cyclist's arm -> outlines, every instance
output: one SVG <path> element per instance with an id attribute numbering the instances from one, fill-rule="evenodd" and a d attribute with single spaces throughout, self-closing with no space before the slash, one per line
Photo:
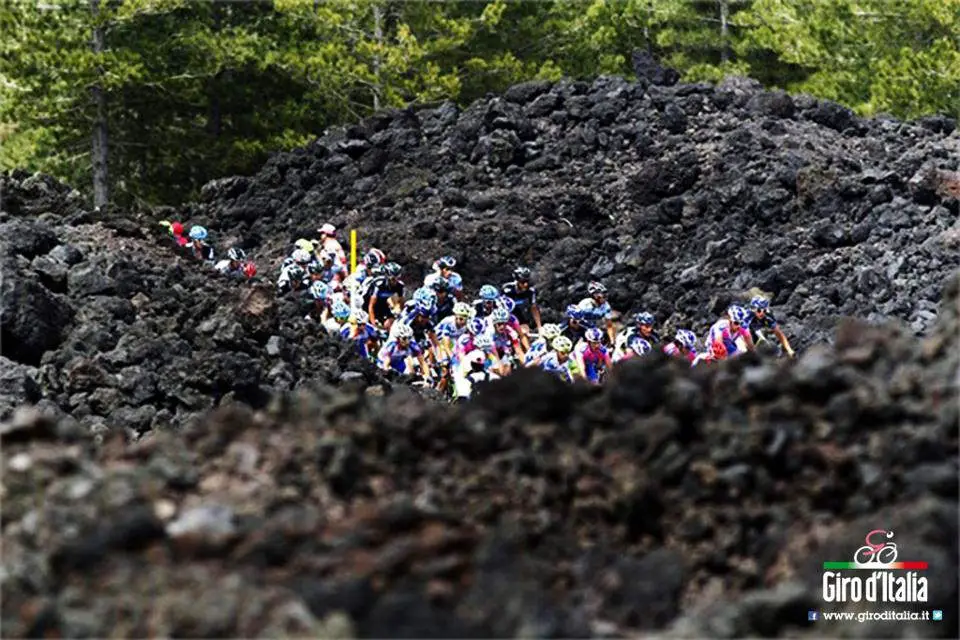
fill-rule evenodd
<path id="1" fill-rule="evenodd" d="M 778 339 L 783 347 L 790 357 L 793 357 L 795 353 L 790 344 L 786 336 L 782 330 L 779 326 L 775 326 L 773 329 L 774 334 Z"/>
<path id="2" fill-rule="evenodd" d="M 374 287 L 371 292 L 367 310 L 370 321 L 376 322 L 376 318 L 374 314 L 374 310 L 377 298 L 378 288 Z"/>
<path id="3" fill-rule="evenodd" d="M 533 317 L 538 333 L 541 329 L 542 325 L 540 311 L 538 305 L 534 303 L 531 303 L 531 316 Z"/>

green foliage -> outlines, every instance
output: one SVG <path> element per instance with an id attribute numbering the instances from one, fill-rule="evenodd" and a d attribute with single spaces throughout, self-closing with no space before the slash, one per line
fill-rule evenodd
<path id="1" fill-rule="evenodd" d="M 837 100 L 867 114 L 885 111 L 906 118 L 939 111 L 960 117 L 960 0 L 591 0 L 439 2 L 388 0 L 256 0 L 244 2 L 201 0 L 101 0 L 96 20 L 89 0 L 13 0 L 0 5 L 0 169 L 18 166 L 47 171 L 80 186 L 91 181 L 91 134 L 96 112 L 91 89 L 98 85 L 106 94 L 111 185 L 115 202 L 176 202 L 195 196 L 203 182 L 222 175 L 253 172 L 270 152 L 303 144 L 329 126 L 365 116 L 375 109 L 450 99 L 465 103 L 527 79 L 591 78 L 601 74 L 632 75 L 631 53 L 645 48 L 682 72 L 686 81 L 717 81 L 732 73 L 754 76 L 766 84 Z M 90 42 L 96 25 L 105 30 L 105 51 L 95 55 Z"/>

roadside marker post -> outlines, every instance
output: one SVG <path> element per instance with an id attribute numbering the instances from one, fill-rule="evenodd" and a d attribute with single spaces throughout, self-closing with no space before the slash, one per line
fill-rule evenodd
<path id="1" fill-rule="evenodd" d="M 351 257 L 351 273 L 354 273 L 356 271 L 357 263 L 357 233 L 356 229 L 352 229 L 350 233 Z"/>

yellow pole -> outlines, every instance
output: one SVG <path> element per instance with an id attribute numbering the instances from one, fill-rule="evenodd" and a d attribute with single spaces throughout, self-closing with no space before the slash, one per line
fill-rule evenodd
<path id="1" fill-rule="evenodd" d="M 351 273 L 356 272 L 357 262 L 357 234 L 356 229 L 352 229 L 350 233 L 351 257 Z"/>

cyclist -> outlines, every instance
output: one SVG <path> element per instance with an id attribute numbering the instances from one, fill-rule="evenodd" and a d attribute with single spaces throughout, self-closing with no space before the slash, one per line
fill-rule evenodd
<path id="1" fill-rule="evenodd" d="M 435 305 L 434 318 L 435 320 L 444 318 L 453 313 L 453 309 L 457 301 L 456 297 L 450 294 L 450 288 L 448 280 L 443 277 L 434 279 L 430 285 L 425 285 L 435 292 Z"/>
<path id="2" fill-rule="evenodd" d="M 593 383 L 600 383 L 604 373 L 611 365 L 611 359 L 607 349 L 603 345 L 603 332 L 599 329 L 594 327 L 587 330 L 583 339 L 574 349 L 574 356 L 579 370 L 583 379 Z"/>
<path id="3" fill-rule="evenodd" d="M 561 326 L 561 334 L 567 337 L 574 345 L 582 340 L 586 332 L 589 327 L 583 322 L 583 313 L 578 305 L 570 304 L 566 309 L 565 315 L 568 321 Z"/>
<path id="4" fill-rule="evenodd" d="M 750 320 L 750 313 L 742 307 L 734 305 L 727 309 L 726 316 L 713 324 L 708 332 L 707 343 L 722 342 L 729 357 L 740 355 L 737 343 L 738 339 L 742 339 L 746 350 L 753 351 L 755 347 L 750 332 L 747 327 Z"/>
<path id="5" fill-rule="evenodd" d="M 476 348 L 476 340 L 481 337 L 485 337 L 489 338 L 487 322 L 481 318 L 475 317 L 467 322 L 467 331 L 462 334 L 455 342 L 451 362 L 451 366 L 455 367 L 463 358 L 468 352 Z M 492 339 L 491 341 L 491 350 L 492 348 Z"/>
<path id="6" fill-rule="evenodd" d="M 559 325 L 549 323 L 543 325 L 540 329 L 538 339 L 531 344 L 524 359 L 524 366 L 538 366 L 544 357 L 551 351 L 553 341 L 561 334 L 561 329 Z"/>
<path id="7" fill-rule="evenodd" d="M 501 375 L 507 375 L 512 367 L 518 365 L 523 362 L 525 352 L 518 333 L 508 325 L 509 315 L 505 309 L 497 308 L 491 313 L 489 320 L 492 330 L 491 335 L 496 350 L 496 354 L 501 363 Z"/>
<path id="8" fill-rule="evenodd" d="M 644 356 L 651 352 L 652 348 L 651 344 L 646 340 L 636 335 L 629 339 L 625 349 L 619 352 L 615 351 L 613 358 L 614 363 L 622 362 L 637 357 Z"/>
<path id="9" fill-rule="evenodd" d="M 498 300 L 497 305 L 508 313 L 508 324 L 518 335 L 525 351 L 530 348 L 530 344 L 525 332 L 524 334 L 518 319 L 513 313 L 515 306 L 515 302 L 510 298 L 506 296 L 501 296 Z"/>
<path id="10" fill-rule="evenodd" d="M 470 398 L 477 384 L 499 379 L 501 377 L 487 369 L 488 358 L 486 353 L 479 349 L 474 349 L 466 355 L 456 378 L 455 393 L 457 403 L 464 403 Z"/>
<path id="11" fill-rule="evenodd" d="M 395 318 L 401 311 L 404 303 L 403 298 L 405 290 L 405 284 L 398 278 L 402 270 L 399 264 L 391 262 L 384 265 L 384 275 L 371 280 L 364 297 L 366 301 L 368 314 L 373 321 L 389 329 Z"/>
<path id="12" fill-rule="evenodd" d="M 432 266 L 432 272 L 425 277 L 424 282 L 424 286 L 432 286 L 432 283 L 438 278 L 442 278 L 446 280 L 450 291 L 459 302 L 463 297 L 463 284 L 461 276 L 451 269 L 456 266 L 457 262 L 455 258 L 451 256 L 443 256 L 434 262 Z"/>
<path id="13" fill-rule="evenodd" d="M 348 323 L 340 329 L 340 338 L 353 342 L 360 357 L 369 360 L 373 354 L 377 353 L 380 333 L 370 322 L 367 313 L 359 309 L 353 309 L 350 314 Z"/>
<path id="14" fill-rule="evenodd" d="M 408 326 L 413 332 L 413 339 L 422 345 L 430 344 L 435 351 L 440 349 L 434 329 L 434 323 L 432 319 L 432 310 L 427 301 L 422 300 L 411 301 L 413 306 L 406 307 L 400 319 L 394 326 Z"/>
<path id="15" fill-rule="evenodd" d="M 760 330 L 765 329 L 771 330 L 785 352 L 791 358 L 795 357 L 795 353 L 773 314 L 769 309 L 770 303 L 765 297 L 757 296 L 751 299 L 750 304 L 752 315 L 749 320 L 748 327 L 754 344 L 761 340 L 765 340 Z"/>
<path id="16" fill-rule="evenodd" d="M 668 356 L 687 359 L 691 363 L 695 360 L 697 353 L 696 349 L 697 341 L 696 335 L 691 331 L 682 329 L 677 331 L 673 340 L 664 345 L 663 352 Z"/>
<path id="17" fill-rule="evenodd" d="M 314 254 L 315 248 L 314 243 L 307 239 L 303 238 L 298 238 L 294 244 L 294 248 L 303 250 L 310 254 Z"/>
<path id="18" fill-rule="evenodd" d="M 599 282 L 591 282 L 588 286 L 588 293 L 590 297 L 582 300 L 580 304 L 584 312 L 584 319 L 593 326 L 605 329 L 606 337 L 610 345 L 615 343 L 615 327 L 613 321 L 613 311 L 609 303 L 606 299 L 607 290 L 606 286 Z"/>
<path id="19" fill-rule="evenodd" d="M 303 268 L 296 264 L 292 264 L 281 270 L 277 285 L 278 294 L 282 295 L 291 291 L 300 291 L 311 285 L 311 281 Z"/>
<path id="20" fill-rule="evenodd" d="M 488 284 L 484 284 L 480 289 L 478 293 L 478 299 L 472 303 L 476 311 L 476 317 L 481 318 L 487 318 L 497 307 L 497 302 L 499 298 L 499 292 L 495 286 Z"/>
<path id="21" fill-rule="evenodd" d="M 250 261 L 242 263 L 241 270 L 245 277 L 249 278 L 253 278 L 257 273 L 257 268 L 255 263 Z"/>
<path id="22" fill-rule="evenodd" d="M 513 312 L 519 321 L 522 334 L 529 336 L 531 324 L 535 324 L 537 331 L 541 330 L 541 318 L 536 296 L 536 288 L 530 284 L 531 273 L 529 267 L 519 266 L 513 270 L 514 280 L 503 285 L 502 289 L 503 295 L 513 300 L 515 304 Z"/>
<path id="23" fill-rule="evenodd" d="M 191 249 L 194 257 L 202 261 L 214 263 L 214 248 L 206 242 L 208 235 L 208 231 L 204 227 L 197 225 L 193 225 L 189 231 L 189 235 L 191 242 Z"/>
<path id="24" fill-rule="evenodd" d="M 327 285 L 321 281 L 313 281 L 305 294 L 309 304 L 309 310 L 306 319 L 313 319 L 322 324 L 325 322 L 328 316 L 328 299 L 329 289 Z"/>
<path id="25" fill-rule="evenodd" d="M 565 336 L 561 335 L 553 339 L 551 345 L 552 351 L 543 356 L 539 365 L 543 370 L 556 375 L 566 382 L 572 383 L 575 379 L 579 377 L 576 360 L 570 356 L 574 344 Z"/>
<path id="26" fill-rule="evenodd" d="M 351 313 L 350 307 L 343 300 L 338 300 L 333 302 L 330 308 L 330 316 L 324 321 L 323 326 L 330 334 L 339 336 L 342 330 L 345 326 L 350 317 Z"/>
<path id="27" fill-rule="evenodd" d="M 335 257 L 335 263 L 345 270 L 347 267 L 346 255 L 342 246 L 336 238 L 336 229 L 331 223 L 326 223 L 318 229 L 319 235 L 319 239 L 317 243 L 317 248 L 325 253 L 333 253 Z"/>
<path id="28" fill-rule="evenodd" d="M 727 355 L 726 348 L 722 342 L 718 341 L 708 345 L 708 350 L 697 355 L 692 362 L 691 366 L 696 366 L 701 363 L 706 362 L 716 362 L 726 359 Z"/>
<path id="29" fill-rule="evenodd" d="M 246 277 L 242 270 L 244 265 L 240 262 L 246 258 L 246 253 L 240 248 L 234 247 L 228 250 L 227 259 L 217 262 L 213 267 L 222 275 L 241 278 Z"/>
<path id="30" fill-rule="evenodd" d="M 380 368 L 385 371 L 395 371 L 402 374 L 413 374 L 415 370 L 414 362 L 420 366 L 420 372 L 423 377 L 429 377 L 429 369 L 423 355 L 423 350 L 413 339 L 413 331 L 410 327 L 401 324 L 393 330 L 393 334 L 379 350 L 377 358 Z"/>
<path id="31" fill-rule="evenodd" d="M 168 229 L 169 232 L 178 246 L 185 246 L 190 242 L 184 235 L 184 226 L 179 222 L 160 221 L 160 225 Z"/>

